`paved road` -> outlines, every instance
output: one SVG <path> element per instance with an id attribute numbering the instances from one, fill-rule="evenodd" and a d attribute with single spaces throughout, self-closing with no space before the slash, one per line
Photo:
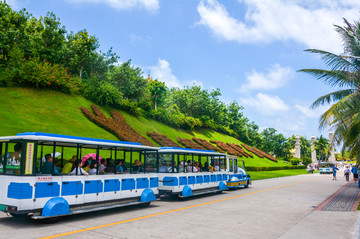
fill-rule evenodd
<path id="1" fill-rule="evenodd" d="M 313 174 L 255 181 L 251 188 L 238 190 L 180 201 L 175 200 L 159 201 L 152 203 L 150 207 L 143 209 L 134 207 L 72 216 L 64 218 L 56 224 L 43 224 L 25 220 L 17 219 L 4 215 L 0 215 L 0 238 L 37 238 L 55 235 L 61 238 L 205 238 L 272 238 L 354 238 L 358 226 L 359 212 L 347 212 L 317 211 L 313 209 L 324 201 L 346 184 L 345 180 L 332 181 L 330 175 L 323 175 Z M 73 234 L 65 234 L 69 232 Z"/>

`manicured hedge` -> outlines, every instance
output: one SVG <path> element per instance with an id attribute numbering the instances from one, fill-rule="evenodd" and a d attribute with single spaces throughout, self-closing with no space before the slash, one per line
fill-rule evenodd
<path id="1" fill-rule="evenodd" d="M 304 169 L 307 167 L 304 165 L 290 166 L 290 165 L 288 166 L 284 166 L 268 167 L 247 167 L 246 165 L 246 170 L 249 171 L 272 171 L 279 170 L 296 169 Z"/>

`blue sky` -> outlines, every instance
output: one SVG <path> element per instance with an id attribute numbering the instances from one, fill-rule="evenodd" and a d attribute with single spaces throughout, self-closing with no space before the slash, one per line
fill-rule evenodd
<path id="1" fill-rule="evenodd" d="M 49 11 L 54 12 L 68 31 L 75 31 L 86 29 L 98 38 L 103 51 L 113 48 L 123 61 L 131 59 L 133 64 L 142 68 L 145 73 L 166 83 L 167 87 L 181 87 L 188 85 L 197 84 L 208 90 L 220 88 L 223 102 L 228 103 L 234 100 L 244 107 L 244 114 L 262 128 L 273 127 L 288 137 L 293 134 L 306 136 L 310 139 L 313 134 L 318 137 L 322 134 L 327 137 L 327 131 L 318 131 L 318 119 L 326 107 L 310 110 L 309 106 L 318 97 L 334 90 L 311 77 L 296 71 L 303 68 L 326 68 L 319 57 L 302 51 L 309 48 L 315 48 L 329 51 L 339 54 L 343 52 L 342 45 L 333 25 L 343 25 L 343 16 L 352 23 L 360 18 L 360 0 L 320 0 L 316 1 L 304 0 L 229 0 L 225 1 L 207 0 L 190 1 L 178 0 L 7 0 L 14 10 L 25 8 L 36 17 L 44 15 Z"/>

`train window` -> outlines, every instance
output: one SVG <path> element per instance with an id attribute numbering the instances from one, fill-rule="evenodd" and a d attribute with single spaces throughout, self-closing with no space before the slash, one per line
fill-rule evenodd
<path id="1" fill-rule="evenodd" d="M 152 173 L 157 172 L 157 154 L 155 153 L 146 153 L 145 155 L 144 153 L 145 159 L 145 173 Z"/>

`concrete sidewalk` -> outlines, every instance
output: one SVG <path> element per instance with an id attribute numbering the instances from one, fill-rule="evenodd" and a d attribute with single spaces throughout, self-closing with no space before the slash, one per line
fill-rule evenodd
<path id="1" fill-rule="evenodd" d="M 287 231 L 278 237 L 284 239 L 295 238 L 360 238 L 360 214 L 357 210 L 360 194 L 358 185 L 353 182 L 349 182 L 322 203 L 313 211 L 299 220 Z M 354 230 L 349 230 L 350 227 Z"/>

